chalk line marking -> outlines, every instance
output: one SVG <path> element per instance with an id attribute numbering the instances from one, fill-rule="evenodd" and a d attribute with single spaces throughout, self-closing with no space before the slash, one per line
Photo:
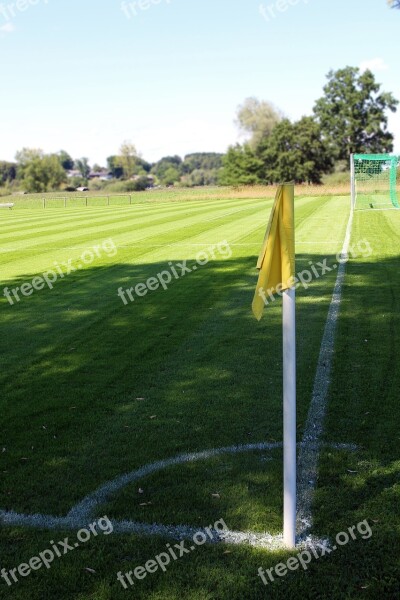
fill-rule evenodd
<path id="1" fill-rule="evenodd" d="M 312 526 L 312 504 L 318 473 L 318 467 L 321 439 L 326 411 L 334 350 L 335 335 L 339 314 L 342 291 L 348 257 L 353 219 L 353 211 L 351 211 L 348 223 L 335 285 L 322 340 L 310 407 L 298 459 L 297 485 L 298 495 L 297 526 L 297 535 L 301 537 L 305 536 Z"/>
<path id="2" fill-rule="evenodd" d="M 0 511 L 0 523 L 5 526 L 22 526 L 38 529 L 61 530 L 77 530 L 87 526 L 90 521 L 96 517 L 96 511 L 116 493 L 128 485 L 149 475 L 172 466 L 204 460 L 225 454 L 235 454 L 246 452 L 279 449 L 283 447 L 282 441 L 274 443 L 259 443 L 226 447 L 194 453 L 179 455 L 173 458 L 150 463 L 132 472 L 121 476 L 103 485 L 93 493 L 87 496 L 79 503 L 64 517 L 40 514 L 29 515 L 25 514 L 19 514 L 13 511 Z M 187 539 L 192 539 L 195 533 L 204 530 L 186 525 L 174 525 L 150 524 L 125 520 L 112 520 L 114 531 L 121 534 L 153 535 L 182 540 Z M 275 549 L 283 547 L 283 537 L 282 533 L 274 535 L 267 532 L 260 533 L 231 531 L 214 531 L 214 538 L 213 543 L 221 542 L 233 545 L 245 544 L 256 547 Z M 325 444 L 329 447 L 341 450 L 354 451 L 358 448 L 351 444 Z M 304 545 L 308 543 L 325 543 L 325 540 L 308 537 L 304 537 L 300 542 Z"/>

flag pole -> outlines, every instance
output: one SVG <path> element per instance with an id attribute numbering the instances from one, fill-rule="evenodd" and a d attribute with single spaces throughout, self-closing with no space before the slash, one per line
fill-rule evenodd
<path id="1" fill-rule="evenodd" d="M 293 287 L 283 292 L 283 373 L 284 437 L 283 443 L 284 453 L 284 545 L 289 548 L 294 548 L 296 544 L 296 421 L 296 320 L 295 301 L 296 295 L 295 288 Z"/>
<path id="2" fill-rule="evenodd" d="M 283 294 L 283 390 L 284 422 L 283 426 L 284 470 L 284 531 L 283 536 L 285 547 L 294 548 L 296 544 L 296 318 L 295 303 L 296 299 L 295 284 L 295 234 L 294 211 L 294 184 L 284 184 L 278 188 L 257 266 L 259 275 L 252 306 L 253 313 L 257 320 L 261 320 L 267 300 L 265 291 Z"/>

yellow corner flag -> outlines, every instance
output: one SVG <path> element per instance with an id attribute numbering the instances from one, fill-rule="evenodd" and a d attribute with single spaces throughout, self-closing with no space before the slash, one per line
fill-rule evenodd
<path id="1" fill-rule="evenodd" d="M 264 307 L 266 303 L 266 293 L 270 296 L 288 289 L 294 285 L 295 265 L 294 205 L 294 184 L 287 184 L 279 186 L 268 225 L 262 249 L 256 266 L 260 271 L 252 308 L 254 315 L 259 321 L 262 317 Z"/>

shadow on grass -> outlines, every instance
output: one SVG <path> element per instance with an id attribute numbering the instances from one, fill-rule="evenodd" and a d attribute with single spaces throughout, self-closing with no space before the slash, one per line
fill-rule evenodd
<path id="1" fill-rule="evenodd" d="M 2 399 L 1 462 L 4 484 L 1 489 L 0 506 L 5 509 L 62 514 L 105 481 L 148 462 L 183 452 L 249 442 L 282 440 L 280 304 L 269 308 L 265 319 L 258 325 L 249 308 L 255 283 L 254 258 L 214 263 L 171 284 L 168 291 L 158 291 L 125 306 L 116 294 L 119 287 L 129 288 L 165 269 L 165 263 L 90 268 L 56 283 L 54 289 L 38 292 L 11 307 L 2 298 L 1 375 Z M 379 588 L 393 594 L 396 583 L 391 582 L 387 569 L 394 563 L 383 534 L 396 517 L 398 495 L 396 489 L 397 428 L 395 396 L 399 381 L 399 368 L 393 353 L 399 346 L 398 259 L 388 259 L 378 265 L 365 261 L 352 263 L 342 305 L 326 431 L 327 441 L 358 443 L 362 450 L 355 455 L 323 453 L 315 510 L 317 531 L 334 534 L 364 518 L 377 517 L 377 531 L 371 543 L 359 547 L 356 557 L 349 547 L 326 564 L 311 565 L 308 572 L 291 575 L 268 589 L 268 597 L 373 598 Z M 168 575 L 159 574 L 135 590 L 138 598 L 265 598 L 267 591 L 258 580 L 255 567 L 273 565 L 282 554 L 271 557 L 249 549 L 235 549 L 231 557 L 216 548 L 190 558 L 190 574 L 182 562 Z M 307 415 L 321 339 L 335 276 L 335 271 L 299 293 L 298 314 L 299 436 Z M 100 599 L 126 597 L 114 582 L 114 571 L 142 564 L 162 549 L 162 541 L 130 538 L 105 545 L 101 554 L 89 550 L 87 557 L 101 574 L 102 583 L 78 579 L 83 596 L 69 578 L 69 597 Z M 255 466 L 250 465 L 231 482 L 220 468 L 230 470 L 227 462 L 217 463 L 221 484 L 244 485 L 244 503 L 254 498 L 260 510 L 279 510 L 276 498 L 281 495 L 279 469 L 272 469 L 274 479 L 263 498 L 262 485 L 251 486 Z M 183 500 L 175 516 L 193 499 L 183 480 L 173 482 Z M 318 254 L 298 257 L 298 270 L 322 259 Z M 169 490 L 165 504 L 165 518 L 174 514 L 174 495 Z M 351 566 L 358 573 L 339 586 L 337 578 Z M 34 274 L 27 274 L 7 284 L 10 289 L 32 279 Z M 375 579 L 370 591 L 360 591 L 361 584 L 372 573 Z M 378 551 L 387 565 L 379 573 L 373 558 Z M 169 475 L 166 471 L 157 482 L 160 499 Z M 233 502 L 223 509 L 234 520 L 238 508 Z M 25 532 L 19 550 L 28 539 L 40 537 L 37 533 Z M 50 587 L 63 581 L 63 571 L 60 567 Z M 222 518 L 218 504 L 207 515 Z M 74 573 L 82 567 L 78 558 L 74 559 Z M 211 465 L 213 482 L 218 482 L 218 473 Z M 248 519 L 240 513 L 237 520 L 244 526 Z M 200 482 L 205 470 L 201 468 L 196 480 Z M 398 540 L 392 529 L 391 544 Z"/>
<path id="2" fill-rule="evenodd" d="M 93 267 L 55 282 L 54 289 L 37 292 L 12 306 L 3 298 L 1 304 L 2 323 L 1 350 L 3 365 L 1 373 L 3 427 L 1 443 L 9 449 L 1 457 L 10 485 L 1 505 L 9 508 L 64 511 L 103 482 L 148 462 L 183 452 L 257 441 L 278 441 L 282 440 L 280 301 L 270 308 L 264 321 L 258 324 L 252 316 L 250 306 L 256 278 L 253 257 L 212 263 L 171 283 L 168 291 L 158 290 L 125 306 L 117 294 L 118 287 L 131 287 L 166 269 L 165 263 L 136 265 L 116 264 L 110 267 Z M 299 434 L 307 413 L 320 342 L 333 285 L 333 274 L 314 284 L 299 303 Z M 26 274 L 6 284 L 12 289 L 32 280 L 35 274 Z M 61 478 L 65 483 L 60 494 L 52 492 Z M 299 259 L 299 265 L 313 257 L 308 256 Z"/>
<path id="3" fill-rule="evenodd" d="M 3 334 L 1 340 L 3 363 L 1 374 L 3 421 L 1 444 L 9 449 L 1 456 L 9 487 L 0 504 L 6 508 L 63 512 L 106 480 L 155 460 L 170 457 L 182 452 L 261 441 L 282 441 L 281 362 L 281 302 L 269 307 L 265 318 L 259 325 L 251 315 L 250 305 L 255 282 L 254 257 L 214 262 L 171 283 L 168 290 L 157 290 L 125 306 L 117 294 L 118 288 L 129 289 L 166 269 L 165 262 L 139 265 L 117 264 L 110 267 L 94 267 L 55 282 L 54 289 L 39 291 L 11 306 L 3 298 L 1 306 Z M 298 293 L 298 431 L 300 437 L 309 406 L 320 343 L 336 271 L 332 272 Z M 353 290 L 350 301 L 344 296 L 340 326 L 349 330 L 342 352 L 347 352 L 356 331 L 355 315 L 368 314 L 368 320 L 360 321 L 373 333 L 382 313 L 366 308 L 371 287 L 380 302 L 396 301 L 396 297 L 387 293 L 391 278 L 381 279 L 374 264 L 352 262 Z M 389 390 L 399 373 L 392 365 L 394 344 L 392 334 L 389 355 L 381 351 L 379 343 L 369 345 L 383 371 L 376 379 Z M 348 375 L 339 383 L 349 392 L 365 389 L 365 377 L 354 377 L 356 361 L 350 362 Z M 344 427 L 337 434 L 327 429 L 330 441 L 363 443 Z M 319 255 L 298 256 L 298 271 L 322 259 Z M 10 290 L 33 278 L 31 273 L 7 284 Z M 387 312 L 389 330 L 397 317 L 392 304 Z M 57 495 L 52 492 L 60 478 L 66 483 Z M 397 261 L 387 261 L 387 272 L 391 274 Z M 271 493 L 281 488 L 278 478 Z M 351 423 L 354 412 L 343 411 L 347 415 Z"/>

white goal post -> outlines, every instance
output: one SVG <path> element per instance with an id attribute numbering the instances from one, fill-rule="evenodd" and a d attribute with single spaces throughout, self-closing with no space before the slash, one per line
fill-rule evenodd
<path id="1" fill-rule="evenodd" d="M 399 204 L 397 187 L 398 183 L 398 171 L 400 167 L 400 156 L 385 154 L 351 154 L 351 204 L 352 210 L 359 209 L 392 208 L 400 208 Z"/>

